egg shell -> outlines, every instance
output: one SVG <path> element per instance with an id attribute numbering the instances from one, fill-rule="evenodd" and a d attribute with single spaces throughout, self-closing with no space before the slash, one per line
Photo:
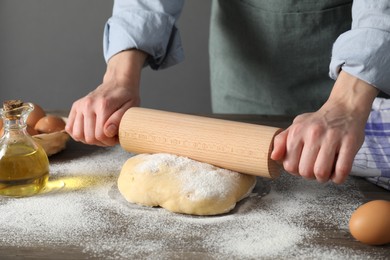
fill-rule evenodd
<path id="1" fill-rule="evenodd" d="M 65 121 L 60 117 L 53 115 L 47 115 L 39 120 L 36 124 L 34 128 L 40 133 L 51 133 L 61 131 L 65 129 Z"/>
<path id="2" fill-rule="evenodd" d="M 42 108 L 38 105 L 37 104 L 33 104 L 34 106 L 34 108 L 30 113 L 27 118 L 26 123 L 28 125 L 32 127 L 34 127 L 39 120 L 45 116 L 46 116 L 46 114 Z"/>
<path id="3" fill-rule="evenodd" d="M 375 200 L 364 204 L 357 208 L 352 214 L 349 222 L 349 226 L 350 232 L 354 238 L 363 243 L 371 245 L 382 245 L 390 243 L 390 201 L 382 200 Z"/>
<path id="4" fill-rule="evenodd" d="M 27 128 L 26 129 L 29 135 L 31 135 L 31 136 L 39 134 L 39 133 L 38 131 L 34 129 L 34 127 L 27 125 Z"/>

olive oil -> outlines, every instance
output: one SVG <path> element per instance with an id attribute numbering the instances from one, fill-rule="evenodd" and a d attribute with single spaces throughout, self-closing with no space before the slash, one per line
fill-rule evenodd
<path id="1" fill-rule="evenodd" d="M 26 131 L 26 121 L 28 114 L 33 110 L 33 105 L 29 103 L 24 103 L 18 100 L 6 101 L 3 105 L 4 109 L 0 109 L 0 113 L 3 118 L 4 124 L 4 133 L 0 140 L 0 195 L 6 196 L 19 197 L 31 196 L 40 192 L 47 184 L 49 176 L 49 163 L 48 158 L 44 150 Z"/>
<path id="2" fill-rule="evenodd" d="M 15 145 L 9 147 L 6 154 L 0 159 L 0 195 L 6 196 L 21 197 L 34 195 L 43 189 L 47 183 L 49 175 L 48 159 L 44 150 L 40 146 L 36 151 L 30 147 L 22 145 Z"/>

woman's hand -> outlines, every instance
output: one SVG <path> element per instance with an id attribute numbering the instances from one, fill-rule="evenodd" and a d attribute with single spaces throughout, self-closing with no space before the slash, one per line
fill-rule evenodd
<path id="1" fill-rule="evenodd" d="M 285 170 L 291 174 L 301 176 L 308 179 L 315 179 L 321 182 L 326 182 L 329 180 L 339 184 L 344 182 L 351 170 L 353 161 L 364 140 L 364 129 L 374 99 L 378 93 L 377 89 L 365 82 L 344 72 L 341 72 L 336 82 L 328 101 L 316 112 L 304 114 L 297 116 L 290 127 L 275 137 L 274 143 L 274 147 L 271 158 L 282 163 Z"/>
<path id="2" fill-rule="evenodd" d="M 118 143 L 118 132 L 120 120 L 128 108 L 140 105 L 139 86 L 142 68 L 146 58 L 146 54 L 137 50 L 128 50 L 120 53 L 112 57 L 108 63 L 107 70 L 104 76 L 103 83 L 89 94 L 73 103 L 65 130 L 71 135 L 74 140 L 90 144 L 102 146 L 111 146 Z"/>

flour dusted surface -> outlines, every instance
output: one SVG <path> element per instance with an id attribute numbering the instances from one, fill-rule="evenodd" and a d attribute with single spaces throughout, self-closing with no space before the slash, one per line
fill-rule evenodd
<path id="1" fill-rule="evenodd" d="M 350 214 L 363 201 L 353 182 L 351 179 L 344 186 L 323 185 L 307 181 L 285 174 L 279 179 L 274 181 L 259 179 L 254 191 L 256 193 L 243 201 L 229 214 L 209 217 L 196 217 L 172 213 L 160 208 L 148 208 L 130 204 L 124 200 L 118 191 L 116 183 L 120 169 L 129 156 L 118 147 L 109 149 L 104 147 L 93 153 L 66 161 L 52 159 L 51 168 L 51 181 L 65 181 L 65 187 L 40 196 L 23 199 L 0 198 L 0 243 L 2 247 L 9 247 L 19 254 L 36 250 L 42 255 L 51 250 L 58 250 L 64 254 L 70 249 L 82 251 L 86 258 L 107 259 L 381 259 L 375 256 L 377 252 L 385 252 L 386 248 L 376 247 L 367 247 L 365 251 L 343 244 L 321 243 L 321 241 L 332 241 L 332 236 L 348 236 L 347 225 Z M 328 237 L 321 234 L 320 230 L 327 230 Z M 0 258 L 4 258 L 4 249 L 0 254 Z M 71 152 L 71 146 L 63 152 Z"/>

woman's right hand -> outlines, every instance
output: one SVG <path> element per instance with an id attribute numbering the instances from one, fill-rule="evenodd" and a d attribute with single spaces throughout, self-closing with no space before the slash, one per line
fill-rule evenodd
<path id="1" fill-rule="evenodd" d="M 146 54 L 137 50 L 129 50 L 118 53 L 109 60 L 102 84 L 89 94 L 73 103 L 65 129 L 71 135 L 74 140 L 93 145 L 106 146 L 112 146 L 118 143 L 118 132 L 120 120 L 125 112 L 131 107 L 140 105 L 140 97 L 139 90 L 141 71 L 146 58 Z"/>

